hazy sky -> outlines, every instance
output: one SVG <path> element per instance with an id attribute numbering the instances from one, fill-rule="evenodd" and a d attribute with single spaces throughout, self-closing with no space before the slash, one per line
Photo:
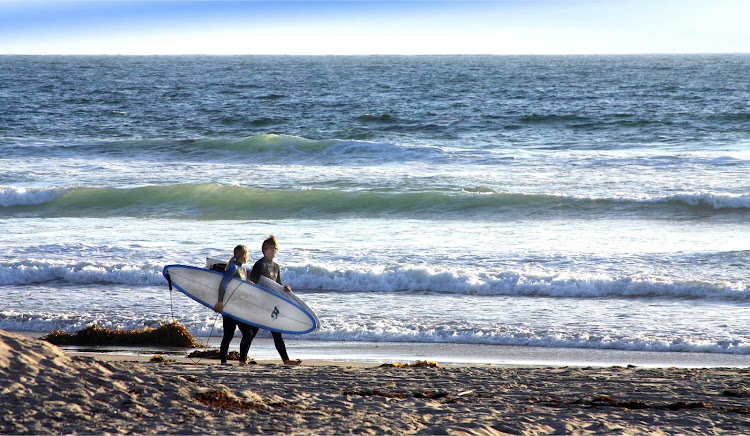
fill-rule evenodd
<path id="1" fill-rule="evenodd" d="M 0 0 L 0 54 L 530 54 L 723 53 L 750 52 L 750 0 L 603 0 L 367 1 L 363 0 L 311 1 L 103 1 L 14 1 Z"/>

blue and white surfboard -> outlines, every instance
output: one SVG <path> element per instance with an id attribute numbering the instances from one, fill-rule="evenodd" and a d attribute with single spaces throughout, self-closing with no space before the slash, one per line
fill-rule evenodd
<path id="1" fill-rule="evenodd" d="M 225 294 L 222 314 L 241 322 L 265 329 L 282 333 L 299 334 L 309 333 L 320 329 L 320 323 L 315 313 L 295 295 L 266 283 L 269 286 L 277 289 L 269 289 L 235 277 L 229 282 Z M 223 276 L 221 272 L 184 265 L 168 265 L 163 269 L 163 274 L 171 286 L 203 305 L 213 309 L 218 299 L 218 290 Z"/>

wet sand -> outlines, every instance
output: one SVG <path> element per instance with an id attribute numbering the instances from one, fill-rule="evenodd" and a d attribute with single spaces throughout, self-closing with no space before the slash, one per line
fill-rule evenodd
<path id="1" fill-rule="evenodd" d="M 750 368 L 750 355 L 713 353 L 658 352 L 618 350 L 556 348 L 469 344 L 439 343 L 371 342 L 364 341 L 352 342 L 312 340 L 300 340 L 290 335 L 285 340 L 289 354 L 293 359 L 300 358 L 307 362 L 317 361 L 353 364 L 408 362 L 419 360 L 437 361 L 440 365 L 479 366 L 485 365 L 508 366 L 617 366 L 703 368 L 710 367 L 727 367 Z M 88 353 L 92 356 L 100 356 L 108 354 L 137 356 L 149 358 L 155 354 L 163 354 L 173 358 L 180 358 L 195 350 L 190 348 L 155 346 L 110 346 L 86 347 L 64 346 L 63 349 L 72 354 Z M 270 337 L 259 337 L 254 339 L 249 355 L 257 361 L 279 362 L 279 356 Z M 218 349 L 220 338 L 209 338 L 208 347 Z M 229 348 L 237 351 L 241 337 L 238 333 Z M 41 334 L 24 333 L 32 338 Z M 197 338 L 200 342 L 205 343 L 206 338 Z"/>

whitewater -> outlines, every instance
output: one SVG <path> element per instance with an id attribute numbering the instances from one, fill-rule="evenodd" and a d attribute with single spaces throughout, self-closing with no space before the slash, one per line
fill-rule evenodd
<path id="1" fill-rule="evenodd" d="M 221 335 L 221 319 L 180 293 L 171 293 L 161 273 L 165 264 L 203 265 L 207 257 L 228 259 L 235 244 L 249 245 L 252 260 L 261 256 L 260 242 L 272 233 L 279 239 L 282 278 L 321 317 L 321 331 L 293 338 L 303 344 L 340 343 L 467 344 L 534 348 L 696 353 L 750 357 L 750 141 L 750 87 L 744 79 L 750 66 L 750 55 L 678 56 L 196 57 L 0 57 L 0 154 L 0 329 L 25 332 L 74 331 L 93 324 L 114 328 L 143 328 L 176 319 L 197 336 Z"/>

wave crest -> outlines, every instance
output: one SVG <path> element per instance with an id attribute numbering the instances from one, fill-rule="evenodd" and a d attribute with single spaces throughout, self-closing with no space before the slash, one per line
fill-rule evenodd
<path id="1" fill-rule="evenodd" d="M 750 209 L 750 194 L 723 194 L 703 192 L 702 193 L 686 194 L 678 194 L 658 199 L 655 201 L 681 203 L 693 206 L 702 206 L 714 209 Z"/>
<path id="2" fill-rule="evenodd" d="M 160 285 L 165 283 L 158 267 L 145 265 L 104 265 L 83 261 L 72 264 L 60 264 L 43 261 L 25 261 L 7 265 L 0 264 L 0 285 L 22 285 L 39 284 L 58 281 L 68 284 L 118 284 L 142 286 L 147 285 Z"/>
<path id="3" fill-rule="evenodd" d="M 187 159 L 214 162 L 222 162 L 244 160 L 257 164 L 260 160 L 271 162 L 306 162 L 311 160 L 340 163 L 342 159 L 360 159 L 365 160 L 377 158 L 378 162 L 389 161 L 418 160 L 443 156 L 440 148 L 433 146 L 402 145 L 389 142 L 378 142 L 361 139 L 312 139 L 288 134 L 266 133 L 247 137 L 228 137 L 139 139 L 68 142 L 61 144 L 52 142 L 48 143 L 16 144 L 12 152 L 21 155 L 38 154 L 40 147 L 45 149 L 45 153 L 51 153 L 60 157 L 87 155 L 113 155 L 119 158 L 124 154 L 148 155 L 156 159 L 176 159 L 180 161 Z M 284 119 L 265 117 L 261 117 L 248 121 L 256 127 L 269 126 L 282 123 Z M 232 116 L 223 119 L 224 123 L 248 122 L 242 119 Z M 378 122 L 388 122 L 388 115 Z M 357 131 L 360 137 L 363 132 Z"/>
<path id="4" fill-rule="evenodd" d="M 496 192 L 485 186 L 465 188 L 455 191 L 424 191 L 404 192 L 350 191 L 314 189 L 284 190 L 206 183 L 208 184 L 154 185 L 130 188 L 105 188 L 76 187 L 43 189 L 39 190 L 7 187 L 0 190 L 0 212 L 4 207 L 6 214 L 20 213 L 25 216 L 156 216 L 210 220 L 219 219 L 281 219 L 291 216 L 313 218 L 352 217 L 451 218 L 473 216 L 480 218 L 502 214 L 527 214 L 549 211 L 592 214 L 609 213 L 614 207 L 623 208 L 633 212 L 652 212 L 667 213 L 686 210 L 704 211 L 717 210 L 750 211 L 750 194 L 695 193 L 658 197 L 630 198 L 596 198 L 550 194 L 535 194 Z"/>
<path id="5" fill-rule="evenodd" d="M 40 205 L 55 200 L 66 192 L 72 188 L 51 188 L 41 189 L 0 186 L 0 207 L 23 206 L 27 206 Z"/>
<path id="6" fill-rule="evenodd" d="M 390 292 L 439 293 L 465 295 L 508 296 L 531 296 L 565 298 L 680 298 L 737 301 L 750 301 L 750 290 L 741 284 L 697 282 L 671 282 L 655 280 L 643 280 L 628 278 L 593 278 L 545 276 L 508 272 L 480 277 L 470 277 L 458 275 L 452 272 L 439 272 L 424 268 L 404 269 L 382 272 L 345 270 L 329 270 L 322 267 L 309 265 L 304 267 L 287 267 L 283 275 L 294 288 L 326 291 L 347 292 Z"/>
<path id="7" fill-rule="evenodd" d="M 471 277 L 448 271 L 438 271 L 426 268 L 399 268 L 383 271 L 346 269 L 332 270 L 318 265 L 286 266 L 283 272 L 286 283 L 296 289 L 329 292 L 435 293 L 463 295 L 506 296 L 529 296 L 561 298 L 669 298 L 735 301 L 750 301 L 750 289 L 739 283 L 677 282 L 623 278 L 560 277 L 507 272 Z M 149 263 L 141 265 L 117 264 L 105 264 L 83 261 L 70 264 L 62 264 L 46 261 L 25 261 L 9 264 L 0 264 L 0 285 L 27 285 L 59 281 L 65 284 L 116 284 L 138 286 L 162 286 L 166 283 L 161 273 L 163 266 Z"/>

